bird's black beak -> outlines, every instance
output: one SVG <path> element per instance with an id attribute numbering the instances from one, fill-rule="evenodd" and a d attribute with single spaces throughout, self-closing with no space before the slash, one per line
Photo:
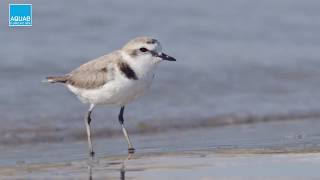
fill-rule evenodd
<path id="1" fill-rule="evenodd" d="M 176 59 L 166 54 L 161 52 L 162 53 L 157 54 L 156 56 L 162 59 L 163 60 L 172 61 L 176 61 Z"/>

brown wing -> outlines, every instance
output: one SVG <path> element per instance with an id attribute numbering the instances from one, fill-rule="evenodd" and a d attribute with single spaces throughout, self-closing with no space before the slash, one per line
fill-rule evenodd
<path id="1" fill-rule="evenodd" d="M 70 73 L 66 75 L 67 79 L 66 83 L 76 87 L 86 89 L 90 89 L 97 88 L 102 86 L 108 82 L 114 79 L 115 70 L 115 66 L 116 62 L 120 60 L 120 54 L 117 52 L 111 54 L 103 56 L 97 59 L 90 61 L 89 62 L 82 65 L 81 66 Z"/>

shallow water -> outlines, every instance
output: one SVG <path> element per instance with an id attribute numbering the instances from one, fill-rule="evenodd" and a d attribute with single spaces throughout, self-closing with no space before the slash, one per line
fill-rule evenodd
<path id="1" fill-rule="evenodd" d="M 133 156 L 130 160 L 126 160 L 125 156 L 109 158 L 107 157 L 100 160 L 91 162 L 84 160 L 67 163 L 22 165 L 9 168 L 0 168 L 0 171 L 5 179 L 87 179 L 91 180 L 102 179 L 188 179 L 242 179 L 271 179 L 298 179 L 317 179 L 320 175 L 317 167 L 319 164 L 319 158 L 317 153 L 299 154 L 288 154 L 284 155 L 274 154 L 258 154 L 241 156 L 237 155 L 222 155 L 204 151 L 192 151 L 194 152 L 154 154 L 153 156 Z"/>
<path id="2" fill-rule="evenodd" d="M 154 133 L 138 135 L 136 134 L 132 136 L 133 144 L 136 150 L 136 155 L 151 156 L 163 153 L 176 153 L 198 151 L 209 151 L 215 154 L 277 154 L 300 153 L 316 153 L 320 151 L 320 144 L 319 146 L 320 135 L 319 130 L 320 126 L 320 122 L 314 119 L 301 120 L 281 122 L 259 123 L 249 124 L 234 126 L 228 126 L 216 128 L 197 128 L 182 131 L 172 130 L 165 133 Z M 52 143 L 28 144 L 12 146 L 0 146 L 0 167 L 38 163 L 51 163 L 68 162 L 76 160 L 88 159 L 88 145 L 86 141 L 73 141 L 62 143 Z M 123 136 L 112 138 L 93 138 L 93 144 L 97 160 L 107 157 L 115 157 L 127 154 L 127 145 Z"/>
<path id="3" fill-rule="evenodd" d="M 276 177 L 280 179 L 301 179 L 318 178 L 320 174 L 318 169 L 319 163 L 319 154 L 320 146 L 314 142 L 319 142 L 320 138 L 318 131 L 320 124 L 317 120 L 308 119 L 303 121 L 260 123 L 204 129 L 200 128 L 186 131 L 174 131 L 149 135 L 139 135 L 133 136 L 134 144 L 137 150 L 135 154 L 128 157 L 125 149 L 126 145 L 123 138 L 101 139 L 93 141 L 96 155 L 92 160 L 88 158 L 86 142 L 53 143 L 34 145 L 24 145 L 17 148 L 0 146 L 0 177 L 6 179 L 90 179 L 120 179 L 175 179 L 258 179 L 268 179 Z M 308 128 L 308 132 L 303 131 Z"/>
<path id="4" fill-rule="evenodd" d="M 134 37 L 142 35 L 149 35 L 155 37 L 161 41 L 167 53 L 177 58 L 177 63 L 164 63 L 159 67 L 154 84 L 149 92 L 138 101 L 128 106 L 126 110 L 126 123 L 130 130 L 137 132 L 147 124 L 152 124 L 159 128 L 169 126 L 173 123 L 177 127 L 197 124 L 197 120 L 202 119 L 215 118 L 226 115 L 238 117 L 250 115 L 264 117 L 278 115 L 290 117 L 292 113 L 306 115 L 310 114 L 317 118 L 320 105 L 320 81 L 319 77 L 320 57 L 320 40 L 319 1 L 309 0 L 304 1 L 294 0 L 277 1 L 273 0 L 262 2 L 247 0 L 213 1 L 208 0 L 199 2 L 189 0 L 182 3 L 178 1 L 157 1 L 150 3 L 146 0 L 135 2 L 127 0 L 112 2 L 101 0 L 75 2 L 58 0 L 54 1 L 42 0 L 33 2 L 33 28 L 8 29 L 6 20 L 0 20 L 0 83 L 0 103 L 2 144 L 11 142 L 18 143 L 61 141 L 69 138 L 76 139 L 84 134 L 83 115 L 88 107 L 80 104 L 77 99 L 62 86 L 42 84 L 41 80 L 48 75 L 65 74 L 82 63 L 121 47 L 125 42 Z M 104 136 L 112 134 L 113 130 L 118 130 L 117 114 L 120 109 L 100 107 L 94 112 L 93 128 L 106 132 Z M 0 1 L 0 17 L 7 17 L 7 2 Z M 254 118 L 249 122 L 256 122 Z"/>

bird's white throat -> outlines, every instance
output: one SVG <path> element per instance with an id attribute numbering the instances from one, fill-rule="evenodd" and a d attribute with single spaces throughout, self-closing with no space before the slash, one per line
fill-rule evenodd
<path id="1" fill-rule="evenodd" d="M 140 78 L 145 78 L 148 76 L 153 76 L 154 73 L 159 61 L 161 61 L 155 57 L 149 56 L 140 56 L 132 57 L 126 53 L 125 52 L 121 52 L 121 54 L 123 58 L 130 66 L 136 74 L 140 80 Z"/>

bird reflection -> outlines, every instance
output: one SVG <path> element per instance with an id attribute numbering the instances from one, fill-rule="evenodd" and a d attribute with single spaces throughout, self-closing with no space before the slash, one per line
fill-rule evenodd
<path id="1" fill-rule="evenodd" d="M 87 179 L 92 180 L 92 168 L 90 163 L 88 164 L 89 178 Z"/>
<path id="2" fill-rule="evenodd" d="M 129 153 L 127 157 L 122 161 L 120 171 L 119 169 L 120 173 L 120 180 L 125 180 L 126 167 L 125 164 L 126 160 L 130 160 L 133 156 L 134 153 Z M 88 178 L 89 180 L 93 180 L 92 175 L 93 177 L 92 166 L 93 168 L 93 163 L 94 163 L 92 158 L 88 160 L 88 172 L 89 176 Z"/>
<path id="3" fill-rule="evenodd" d="M 134 152 L 130 153 L 128 153 L 128 155 L 126 159 L 124 161 L 123 159 L 122 165 L 120 171 L 120 180 L 125 180 L 125 171 L 126 173 L 125 162 L 126 160 L 130 160 L 133 156 Z"/>
<path id="4" fill-rule="evenodd" d="M 120 170 L 120 180 L 125 180 L 125 174 L 126 170 L 125 172 L 125 166 L 123 161 L 122 166 Z"/>

